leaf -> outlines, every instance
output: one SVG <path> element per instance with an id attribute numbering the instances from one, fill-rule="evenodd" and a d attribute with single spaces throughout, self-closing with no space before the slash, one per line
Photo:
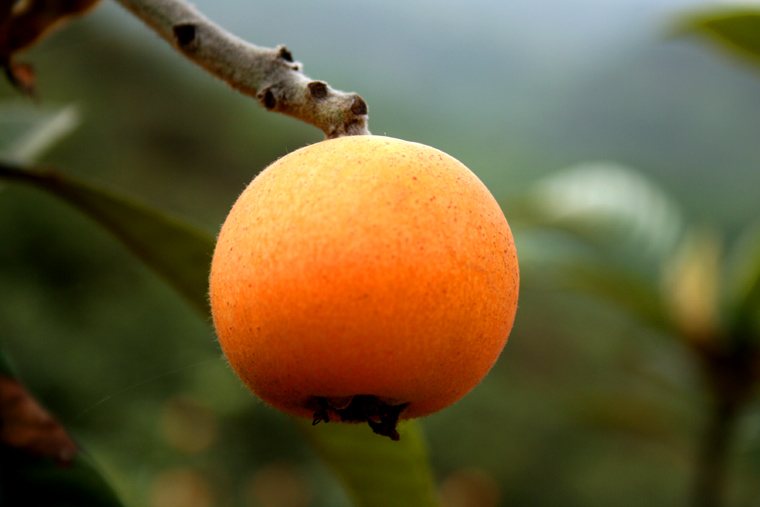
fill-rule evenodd
<path id="1" fill-rule="evenodd" d="M 3 34 L 3 42 L 2 47 L 5 52 L 17 52 L 27 48 L 39 40 L 52 29 L 71 17 L 84 14 L 96 5 L 99 0 L 27 0 L 12 2 L 4 2 L 3 8 L 0 12 L 3 16 L 2 22 Z"/>
<path id="2" fill-rule="evenodd" d="M 33 68 L 28 63 L 19 63 L 15 61 L 15 54 L 26 49 L 42 38 L 50 31 L 70 17 L 83 14 L 97 4 L 98 0 L 40 0 L 10 1 L 6 0 L 0 3 L 0 64 L 4 69 L 11 84 L 27 95 L 35 96 L 35 81 Z"/>
<path id="3" fill-rule="evenodd" d="M 599 248 L 609 249 L 629 257 L 630 261 L 655 263 L 656 268 L 670 254 L 683 232 L 681 213 L 677 206 L 662 190 L 636 171 L 613 163 L 600 162 L 582 164 L 565 169 L 536 182 L 525 198 L 526 219 L 530 225 L 552 227 L 565 230 Z"/>
<path id="4" fill-rule="evenodd" d="M 616 164 L 601 162 L 581 164 L 562 170 L 538 181 L 528 190 L 512 216 L 517 217 L 516 234 L 519 238 L 521 266 L 533 271 L 538 280 L 548 280 L 552 288 L 585 292 L 617 304 L 647 323 L 663 328 L 667 326 L 659 287 L 661 272 L 685 231 L 680 210 L 665 192 L 636 171 Z"/>
<path id="5" fill-rule="evenodd" d="M 728 324 L 729 330 L 734 334 L 741 336 L 750 335 L 754 341 L 760 340 L 760 222 L 746 229 L 733 248 L 727 267 L 725 298 L 727 306 Z"/>
<path id="6" fill-rule="evenodd" d="M 679 248 L 667 264 L 663 274 L 664 301 L 670 317 L 680 335 L 692 341 L 699 342 L 711 341 L 721 334 L 721 328 L 719 310 L 719 293 L 722 246 L 720 240 L 715 232 L 710 230 L 699 230 L 686 235 Z"/>
<path id="7" fill-rule="evenodd" d="M 619 431 L 651 441 L 656 441 L 671 446 L 686 443 L 683 438 L 685 432 L 698 426 L 688 412 L 673 404 L 670 399 L 662 399 L 650 392 L 644 392 L 631 386 L 613 388 L 609 386 L 598 386 L 598 387 L 577 393 L 566 401 L 566 408 L 579 423 L 600 430 Z"/>
<path id="8" fill-rule="evenodd" d="M 78 451 L 76 446 L 59 423 L 52 418 L 31 396 L 17 380 L 9 376 L 0 375 L 0 440 L 0 446 L 8 447 L 19 451 L 28 456 L 39 458 L 48 458 L 63 466 L 68 465 Z"/>
<path id="9" fill-rule="evenodd" d="M 74 443 L 63 428 L 29 393 L 12 375 L 6 359 L 0 350 L 0 505 L 17 504 L 47 506 L 51 507 L 81 505 L 93 507 L 117 507 L 122 505 L 112 489 L 101 476 L 94 465 Z"/>
<path id="10" fill-rule="evenodd" d="M 313 426 L 307 419 L 293 418 L 320 456 L 334 471 L 343 482 L 356 507 L 434 507 L 438 505 L 434 488 L 432 475 L 428 463 L 426 447 L 419 424 L 415 421 L 403 421 L 399 425 L 400 440 L 395 441 L 375 435 L 365 424 L 330 423 Z"/>
<path id="11" fill-rule="evenodd" d="M 10 84 L 24 95 L 35 99 L 37 98 L 36 81 L 36 72 L 34 66 L 27 62 L 19 62 L 9 57 L 6 61 L 0 63 L 0 67 L 4 68 L 6 76 Z"/>
<path id="12" fill-rule="evenodd" d="M 760 64 L 760 7 L 742 6 L 736 6 L 707 10 L 701 10 L 682 16 L 676 23 L 672 31 L 673 35 L 697 34 L 706 36 L 711 40 L 718 43 L 722 47 L 742 56 L 747 57 L 756 64 Z"/>
<path id="13" fill-rule="evenodd" d="M 643 321 L 656 327 L 665 328 L 666 324 L 662 309 L 660 296 L 658 292 L 642 278 L 618 269 L 608 267 L 601 264 L 583 263 L 575 263 L 567 266 L 564 271 L 564 276 L 560 281 L 571 288 L 597 296 L 604 300 L 612 302 L 627 310 Z"/>
<path id="14" fill-rule="evenodd" d="M 117 237 L 135 255 L 166 280 L 203 314 L 208 315 L 207 291 L 209 266 L 215 242 L 212 236 L 174 218 L 124 197 L 54 171 L 31 170 L 17 165 L 0 163 L 0 178 L 26 183 L 49 192 L 65 200 L 97 221 Z"/>
<path id="15" fill-rule="evenodd" d="M 649 279 L 632 270 L 628 270 L 607 258 L 575 247 L 569 239 L 534 230 L 529 232 L 519 232 L 516 236 L 516 242 L 520 247 L 521 270 L 527 285 L 546 290 L 566 290 L 581 292 L 615 304 L 643 322 L 658 328 L 666 328 L 666 319 L 664 314 L 659 290 Z"/>
<path id="16" fill-rule="evenodd" d="M 47 150 L 76 129 L 80 122 L 80 116 L 78 108 L 72 105 L 58 108 L 42 108 L 23 103 L 12 102 L 0 105 L 0 156 L 4 160 L 19 163 L 28 163 L 36 160 Z"/>
<path id="17" fill-rule="evenodd" d="M 18 455 L 17 451 L 0 447 L 0 505 L 20 505 L 52 507 L 71 507 L 75 506 L 98 507 L 122 507 L 123 505 L 111 487 L 102 477 L 96 464 L 88 457 L 80 452 L 67 467 L 61 468 L 51 461 L 42 459 L 33 459 Z"/>

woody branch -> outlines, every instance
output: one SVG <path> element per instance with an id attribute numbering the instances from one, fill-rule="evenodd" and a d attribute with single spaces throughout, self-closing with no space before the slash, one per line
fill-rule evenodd
<path id="1" fill-rule="evenodd" d="M 320 128 L 328 138 L 350 135 L 368 134 L 368 109 L 366 103 L 358 94 L 339 91 L 332 88 L 325 82 L 312 80 L 301 72 L 301 64 L 294 61 L 290 52 L 283 46 L 272 48 L 260 47 L 240 39 L 209 20 L 194 7 L 184 0 L 116 0 L 123 6 L 143 21 L 182 54 L 212 74 L 225 81 L 230 87 L 254 98 L 268 110 L 283 113 Z"/>

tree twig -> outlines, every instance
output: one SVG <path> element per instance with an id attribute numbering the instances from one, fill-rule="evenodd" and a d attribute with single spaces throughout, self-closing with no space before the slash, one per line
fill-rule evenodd
<path id="1" fill-rule="evenodd" d="M 709 392 L 710 412 L 699 452 L 697 456 L 691 503 L 692 507 L 718 507 L 724 504 L 726 493 L 730 450 L 737 428 L 738 419 L 750 400 L 752 400 L 758 383 L 758 361 L 756 352 L 748 340 L 737 334 L 734 342 L 727 347 L 719 337 L 700 343 L 692 343 L 692 347 L 698 354 Z"/>
<path id="2" fill-rule="evenodd" d="M 291 116 L 320 128 L 328 138 L 350 135 L 368 134 L 368 109 L 365 101 L 357 94 L 334 90 L 325 82 L 312 80 L 301 72 L 301 64 L 293 61 L 291 53 L 282 45 L 275 48 L 263 48 L 247 42 L 231 34 L 209 20 L 185 0 L 116 0 L 123 6 L 144 22 L 182 54 L 212 74 L 225 81 L 230 87 L 255 98 L 267 109 Z"/>
<path id="3" fill-rule="evenodd" d="M 711 414 L 697 461 L 696 474 L 692 494 L 692 507 L 720 507 L 725 493 L 729 448 L 735 427 L 738 407 L 736 403 L 718 401 Z"/>

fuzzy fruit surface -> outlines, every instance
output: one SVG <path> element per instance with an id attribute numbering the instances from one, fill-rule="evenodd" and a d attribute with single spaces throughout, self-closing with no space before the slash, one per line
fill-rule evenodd
<path id="1" fill-rule="evenodd" d="M 516 314 L 519 280 L 518 262 L 511 231 L 499 205 L 481 181 L 466 167 L 445 153 L 424 145 L 380 136 L 349 136 L 306 146 L 276 161 L 255 178 L 238 199 L 221 229 L 210 272 L 210 298 L 214 324 L 222 348 L 231 366 L 254 393 L 271 406 L 310 419 L 321 406 L 342 408 L 355 396 L 371 396 L 390 406 L 404 405 L 400 419 L 424 416 L 450 406 L 477 385 L 490 370 L 506 343 Z M 340 412 L 333 412 L 330 419 L 341 420 Z"/>

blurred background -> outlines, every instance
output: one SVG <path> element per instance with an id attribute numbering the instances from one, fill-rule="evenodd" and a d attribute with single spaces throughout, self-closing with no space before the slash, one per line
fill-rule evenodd
<path id="1" fill-rule="evenodd" d="M 221 26 L 259 46 L 286 44 L 309 76 L 342 90 L 358 92 L 369 104 L 371 132 L 424 143 L 450 153 L 476 172 L 507 210 L 540 178 L 560 169 L 588 161 L 611 161 L 637 170 L 679 203 L 687 220 L 717 228 L 728 242 L 760 214 L 760 72 L 696 38 L 666 37 L 677 15 L 699 3 L 685 0 L 526 0 L 350 1 L 346 0 L 254 2 L 195 0 L 196 7 Z M 48 195 L 20 186 L 4 186 L 0 198 L 0 337 L 21 378 L 97 461 L 129 506 L 348 506 L 348 499 L 287 418 L 263 405 L 245 390 L 223 361 L 210 324 L 96 224 Z M 514 223 L 518 252 L 526 261 L 518 318 L 506 349 L 487 379 L 459 404 L 423 420 L 437 482 L 447 507 L 683 505 L 688 496 L 698 441 L 705 422 L 705 391 L 688 350 L 605 300 L 545 288 L 530 270 L 531 252 L 522 248 L 519 223 Z M 323 137 L 317 129 L 266 111 L 189 63 L 115 3 L 103 2 L 95 11 L 61 29 L 20 58 L 35 63 L 43 108 L 75 104 L 82 126 L 45 156 L 44 161 L 66 172 L 123 192 L 216 233 L 237 195 L 257 173 L 278 157 Z M 729 504 L 760 506 L 760 408 L 755 403 L 741 414 L 730 463 Z M 4 81 L 0 86 L 4 109 L 22 100 Z"/>

